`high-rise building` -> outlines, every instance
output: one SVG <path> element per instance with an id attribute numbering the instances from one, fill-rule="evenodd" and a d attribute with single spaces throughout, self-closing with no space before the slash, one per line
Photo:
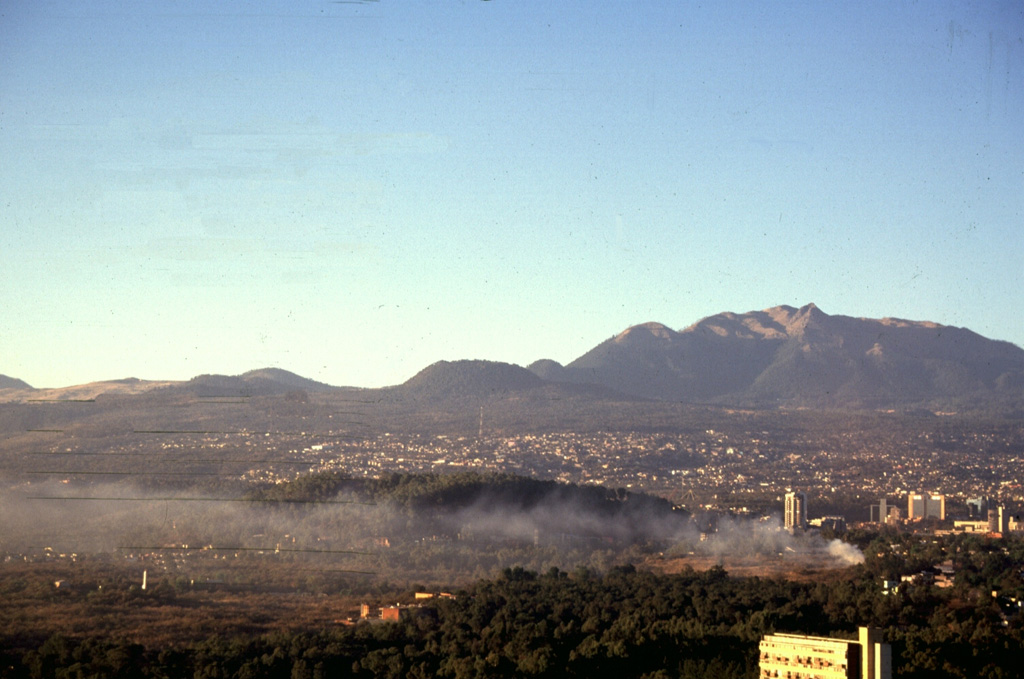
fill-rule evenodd
<path id="1" fill-rule="evenodd" d="M 776 634 L 763 637 L 759 646 L 759 676 L 763 678 L 816 679 L 891 679 L 891 647 L 881 642 L 881 633 L 879 629 L 860 627 L 858 641 L 789 634 Z"/>
<path id="2" fill-rule="evenodd" d="M 889 507 L 885 498 L 882 498 L 877 505 L 870 505 L 870 521 L 873 523 L 885 523 L 888 518 L 888 511 Z"/>
<path id="3" fill-rule="evenodd" d="M 790 531 L 798 530 L 805 530 L 807 526 L 807 508 L 806 495 L 801 492 L 790 492 L 785 495 L 784 518 L 784 525 L 786 529 Z"/>
<path id="4" fill-rule="evenodd" d="M 990 508 L 987 513 L 988 517 L 988 532 L 995 533 L 1005 534 L 1008 529 L 1008 520 L 1009 516 L 1004 507 L 1000 507 Z"/>
<path id="5" fill-rule="evenodd" d="M 917 520 L 929 518 L 935 518 L 941 520 L 945 520 L 945 499 L 944 495 L 923 493 L 910 493 L 908 496 L 908 520 Z"/>
<path id="6" fill-rule="evenodd" d="M 877 505 L 869 505 L 870 517 L 870 522 L 875 523 L 893 525 L 897 525 L 901 517 L 899 507 L 889 503 L 886 498 L 882 498 Z"/>

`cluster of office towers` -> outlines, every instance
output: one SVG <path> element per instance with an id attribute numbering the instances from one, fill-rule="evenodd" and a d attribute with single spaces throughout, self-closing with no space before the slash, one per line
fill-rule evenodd
<path id="1" fill-rule="evenodd" d="M 882 498 L 878 504 L 870 505 L 870 522 L 896 526 L 904 521 L 920 521 L 928 519 L 946 521 L 946 496 L 934 493 L 907 493 L 905 514 L 900 506 Z M 954 522 L 954 529 L 1002 534 L 1012 531 L 1024 530 L 1024 525 L 1019 516 L 1011 516 L 1007 509 L 988 498 L 967 499 L 968 520 Z M 793 491 L 786 493 L 784 508 L 784 528 L 791 532 L 804 530 L 808 527 L 806 493 Z"/>
<path id="2" fill-rule="evenodd" d="M 919 520 L 931 518 L 945 521 L 946 515 L 945 495 L 930 493 L 907 493 L 906 520 Z M 877 505 L 870 505 L 871 516 L 870 520 L 875 523 L 884 523 L 895 524 L 904 518 L 899 507 L 882 498 Z"/>

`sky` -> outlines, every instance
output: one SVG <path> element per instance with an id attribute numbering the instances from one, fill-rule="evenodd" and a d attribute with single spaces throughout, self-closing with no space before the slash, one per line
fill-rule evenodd
<path id="1" fill-rule="evenodd" d="M 398 384 L 437 360 L 486 359 L 526 365 L 544 357 L 567 363 L 630 325 L 656 320 L 678 330 L 714 313 L 813 303 L 829 314 L 935 321 L 1024 346 L 1024 9 L 1020 2 L 535 2 L 523 0 L 366 1 L 254 0 L 244 2 L 4 0 L 0 4 L 0 372 L 44 388 L 117 378 L 172 379 L 277 366 L 329 384 L 370 387 Z"/>

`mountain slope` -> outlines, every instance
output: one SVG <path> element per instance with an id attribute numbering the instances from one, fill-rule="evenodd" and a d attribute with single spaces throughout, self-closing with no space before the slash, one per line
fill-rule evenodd
<path id="1" fill-rule="evenodd" d="M 0 389 L 33 389 L 30 385 L 22 380 L 4 375 L 0 374 Z"/>
<path id="2" fill-rule="evenodd" d="M 196 376 L 183 385 L 187 390 L 201 397 L 244 397 L 272 395 L 301 390 L 318 392 L 333 390 L 332 386 L 318 382 L 278 368 L 265 368 L 251 371 L 236 376 L 209 374 Z"/>
<path id="3" fill-rule="evenodd" d="M 983 409 L 992 406 L 1020 407 L 1024 400 L 1024 350 L 1009 343 L 987 339 L 969 330 L 931 323 L 888 318 L 876 320 L 826 314 L 811 303 L 799 309 L 783 306 L 740 314 L 727 312 L 708 317 L 678 332 L 656 323 L 634 326 L 598 346 L 566 366 L 559 376 L 567 381 L 596 383 L 639 396 L 687 402 L 704 402 L 750 406 L 773 406 Z"/>

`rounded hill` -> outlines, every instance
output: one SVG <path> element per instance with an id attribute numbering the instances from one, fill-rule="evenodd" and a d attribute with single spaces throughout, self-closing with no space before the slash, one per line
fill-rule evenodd
<path id="1" fill-rule="evenodd" d="M 526 367 L 528 370 L 544 380 L 556 382 L 563 381 L 566 379 L 564 366 L 556 361 L 549 359 L 542 359 L 532 363 Z"/>
<path id="2" fill-rule="evenodd" d="M 250 371 L 238 376 L 207 374 L 196 376 L 184 384 L 189 390 L 202 397 L 241 397 L 274 395 L 296 390 L 317 391 L 327 391 L 333 389 L 333 387 L 298 375 L 285 370 L 274 368 L 265 368 Z"/>
<path id="3" fill-rule="evenodd" d="M 545 381 L 525 368 L 508 363 L 478 360 L 460 360 L 454 362 L 440 361 L 429 366 L 404 383 L 400 388 L 409 394 L 418 398 L 441 399 L 464 397 L 478 397 L 542 387 Z"/>

